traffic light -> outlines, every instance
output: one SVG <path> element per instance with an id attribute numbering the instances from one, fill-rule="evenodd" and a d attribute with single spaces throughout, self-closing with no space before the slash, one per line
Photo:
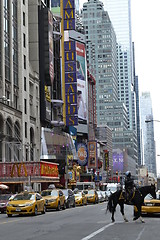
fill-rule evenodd
<path id="1" fill-rule="evenodd" d="M 118 171 L 116 171 L 116 175 L 118 175 Z"/>

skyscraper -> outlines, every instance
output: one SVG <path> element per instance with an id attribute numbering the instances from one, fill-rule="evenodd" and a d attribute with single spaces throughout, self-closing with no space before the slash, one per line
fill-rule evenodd
<path id="1" fill-rule="evenodd" d="M 111 21 L 107 11 L 104 11 L 103 4 L 100 0 L 90 0 L 83 5 L 82 17 L 85 31 L 87 51 L 87 59 L 88 67 L 93 70 L 95 75 L 96 81 L 96 95 L 97 117 L 97 121 L 98 125 L 107 125 L 112 131 L 113 142 L 113 146 L 116 148 L 120 147 L 123 151 L 126 147 L 129 155 L 137 162 L 137 154 L 135 134 L 132 130 L 128 130 L 128 120 L 127 109 L 125 104 L 125 99 L 119 97 L 119 87 L 117 69 L 117 46 L 116 35 Z M 123 62 L 127 62 L 128 53 L 127 50 L 122 52 L 122 47 L 119 47 L 119 55 L 123 54 Z M 126 70 L 126 78 L 127 79 L 123 78 L 123 88 L 126 85 L 124 81 L 126 80 L 128 90 L 128 77 L 129 75 L 128 70 Z M 129 94 L 126 93 L 127 97 L 126 98 L 127 104 L 129 101 Z M 127 68 L 127 65 L 123 66 L 124 69 Z M 121 71 L 120 67 L 118 71 Z M 133 96 L 131 93 L 131 99 Z M 127 166 L 129 167 L 129 163 Z"/>
<path id="2" fill-rule="evenodd" d="M 142 139 L 144 148 L 143 149 L 143 158 L 144 156 L 143 163 L 148 169 L 148 171 L 156 175 L 156 153 L 154 135 L 154 124 L 152 120 L 153 120 L 152 106 L 152 102 L 151 97 L 149 92 L 143 92 L 140 97 L 140 105 L 141 113 L 140 111 L 141 121 Z M 146 122 L 146 120 L 151 120 L 151 122 Z"/>
<path id="3" fill-rule="evenodd" d="M 129 0 L 103 0 L 104 5 L 104 9 L 107 10 L 115 31 L 117 39 L 118 62 L 118 68 L 119 90 L 119 100 L 123 101 L 124 102 L 126 106 L 128 111 L 129 127 L 131 130 L 135 128 L 134 126 L 135 118 L 132 113 L 135 112 L 135 102 L 133 104 L 133 101 L 135 101 L 135 96 L 133 98 L 134 92 L 134 88 L 133 65 L 132 43 L 131 24 L 131 1 Z"/>

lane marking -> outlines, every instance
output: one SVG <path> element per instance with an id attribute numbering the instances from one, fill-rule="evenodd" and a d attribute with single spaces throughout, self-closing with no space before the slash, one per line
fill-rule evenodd
<path id="1" fill-rule="evenodd" d="M 84 238 L 80 239 L 83 240 L 87 240 L 92 238 L 103 231 L 107 228 L 115 224 L 116 223 L 109 223 L 109 224 L 103 227 L 89 235 Z M 137 238 L 137 240 L 138 240 L 138 239 Z"/>
<path id="2" fill-rule="evenodd" d="M 145 226 L 138 235 L 138 238 L 137 236 L 136 240 L 140 240 L 141 239 L 141 235 L 142 235 L 145 229 Z"/>

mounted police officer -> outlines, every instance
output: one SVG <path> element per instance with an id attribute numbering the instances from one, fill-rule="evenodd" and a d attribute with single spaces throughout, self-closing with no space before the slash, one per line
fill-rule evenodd
<path id="1" fill-rule="evenodd" d="M 135 186 L 133 178 L 131 176 L 131 172 L 129 171 L 128 170 L 125 174 L 125 185 L 126 199 L 129 200 L 130 200 L 132 196 L 135 189 Z"/>

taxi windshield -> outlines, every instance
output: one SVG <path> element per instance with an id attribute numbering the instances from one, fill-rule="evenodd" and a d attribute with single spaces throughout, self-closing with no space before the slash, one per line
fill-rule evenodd
<path id="1" fill-rule="evenodd" d="M 41 195 L 44 196 L 58 196 L 58 192 L 55 190 L 50 190 L 52 191 L 49 190 L 47 191 L 42 191 Z"/>
<path id="2" fill-rule="evenodd" d="M 11 199 L 15 201 L 16 200 L 34 200 L 35 199 L 35 195 L 30 193 L 27 193 L 23 194 L 19 194 L 15 195 L 13 199 Z"/>
<path id="3" fill-rule="evenodd" d="M 94 194 L 94 190 L 90 190 L 89 189 L 88 194 Z"/>
<path id="4" fill-rule="evenodd" d="M 80 197 L 83 195 L 81 194 L 83 193 L 79 192 L 75 194 L 75 196 Z"/>

